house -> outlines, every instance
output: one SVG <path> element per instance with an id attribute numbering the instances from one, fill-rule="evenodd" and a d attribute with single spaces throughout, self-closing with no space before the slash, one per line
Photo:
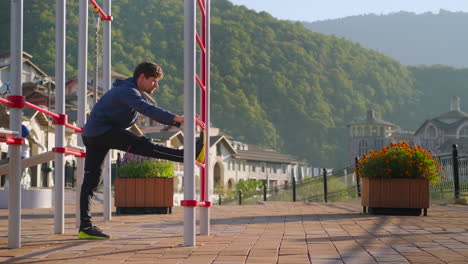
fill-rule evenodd
<path id="1" fill-rule="evenodd" d="M 23 55 L 23 72 L 22 76 L 23 88 L 23 95 L 27 101 L 47 109 L 54 104 L 54 96 L 55 84 L 49 76 L 31 61 L 32 56 L 24 52 Z M 39 111 L 26 107 L 23 110 L 22 124 L 28 127 L 31 133 L 46 149 L 40 149 L 38 145 L 31 144 L 30 149 L 30 156 L 36 155 L 42 152 L 50 150 L 54 145 L 55 130 L 50 117 Z M 51 162 L 32 167 L 30 170 L 31 176 L 31 185 L 38 187 L 48 187 L 53 185 L 53 177 L 49 169 Z M 10 51 L 0 51 L 0 82 L 6 85 L 10 80 Z M 5 128 L 9 128 L 9 116 L 7 107 L 3 104 L 0 104 L 0 127 Z M 0 144 L 1 155 L 1 159 L 6 158 L 8 150 L 8 144 Z M 0 177 L 0 185 L 3 186 L 5 182 L 5 174 Z M 71 139 L 72 130 L 66 129 L 66 135 Z M 6 93 L 2 95 L 5 97 L 10 93 Z M 69 139 L 67 143 L 72 143 Z"/>
<path id="2" fill-rule="evenodd" d="M 348 129 L 348 165 L 352 166 L 355 162 L 355 158 L 360 156 L 365 153 L 371 150 L 377 151 L 391 142 L 407 141 L 408 143 L 413 144 L 414 140 L 413 132 L 403 130 L 394 124 L 386 121 L 377 119 L 375 115 L 375 111 L 370 108 L 367 112 L 367 116 L 365 120 L 353 122 L 347 125 Z"/>
<path id="3" fill-rule="evenodd" d="M 457 144 L 459 148 L 459 152 L 463 152 L 468 153 L 468 114 L 460 110 L 460 98 L 455 96 L 452 99 L 450 111 L 425 121 L 415 132 L 415 144 L 420 144 L 423 148 L 432 150 L 434 154 L 439 155 L 449 154 L 452 153 L 452 145 Z"/>

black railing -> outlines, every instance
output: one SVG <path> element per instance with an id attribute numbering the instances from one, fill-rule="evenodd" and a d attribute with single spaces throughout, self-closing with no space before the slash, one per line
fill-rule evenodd
<path id="1" fill-rule="evenodd" d="M 219 204 L 227 205 L 230 204 L 258 204 L 267 201 L 285 201 L 322 202 L 337 201 L 360 197 L 361 195 L 361 182 L 354 172 L 358 162 L 358 158 L 356 158 L 354 167 L 348 167 L 330 172 L 324 169 L 322 175 L 308 178 L 298 181 L 294 178 L 282 185 L 275 185 L 268 188 L 265 182 L 261 188 L 254 191 L 246 192 L 235 192 L 235 194 L 230 196 L 219 197 Z M 453 150 L 451 155 L 442 155 L 437 157 L 438 161 L 441 166 L 440 173 L 440 182 L 430 185 L 431 199 L 458 199 L 464 196 L 468 196 L 468 156 L 459 156 L 457 146 L 453 144 Z"/>
<path id="2" fill-rule="evenodd" d="M 439 164 L 441 165 L 440 176 L 440 182 L 436 184 L 432 184 L 431 186 L 432 198 L 452 199 L 451 198 L 459 199 L 463 196 L 468 196 L 468 156 L 465 155 L 461 156 L 458 155 L 458 147 L 455 143 L 452 147 L 452 155 L 442 155 L 438 157 Z"/>
<path id="3" fill-rule="evenodd" d="M 227 205 L 241 204 L 243 205 L 263 203 L 265 201 L 284 201 L 323 202 L 344 200 L 357 197 L 356 181 L 357 180 L 352 167 L 342 169 L 329 172 L 324 168 L 321 176 L 311 177 L 298 181 L 294 178 L 291 178 L 291 181 L 281 185 L 273 185 L 268 188 L 265 182 L 260 189 L 248 192 L 231 192 L 230 196 L 219 197 L 218 204 Z"/>

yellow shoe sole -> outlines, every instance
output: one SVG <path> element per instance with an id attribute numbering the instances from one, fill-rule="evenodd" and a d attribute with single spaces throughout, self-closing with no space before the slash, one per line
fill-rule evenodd
<path id="1" fill-rule="evenodd" d="M 80 231 L 77 236 L 80 239 L 99 239 L 104 240 L 109 239 L 111 238 L 104 237 L 92 236 L 85 233 L 81 231 Z"/>
<path id="2" fill-rule="evenodd" d="M 205 153 L 206 139 L 206 135 L 207 134 L 203 133 L 203 145 L 201 150 L 199 154 L 196 159 L 198 162 L 203 163 L 205 159 Z"/>

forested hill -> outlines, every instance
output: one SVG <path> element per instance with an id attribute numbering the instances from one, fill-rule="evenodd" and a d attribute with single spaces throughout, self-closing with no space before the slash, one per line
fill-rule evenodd
<path id="1" fill-rule="evenodd" d="M 380 52 L 397 60 L 406 65 L 432 65 L 439 64 L 457 67 L 468 67 L 468 26 L 468 13 L 440 10 L 438 14 L 431 13 L 417 14 L 406 12 L 400 12 L 387 15 L 367 15 L 353 16 L 340 19 L 327 20 L 304 24 L 313 31 L 344 38 L 361 44 L 366 47 Z"/>
<path id="2" fill-rule="evenodd" d="M 373 107 L 384 119 L 413 129 L 421 118 L 414 109 L 418 96 L 413 75 L 408 69 L 392 59 L 346 40 L 311 32 L 301 24 L 278 20 L 266 13 L 258 13 L 232 4 L 226 0 L 212 0 L 212 108 L 213 125 L 221 128 L 238 140 L 275 148 L 298 157 L 315 166 L 345 166 L 347 125 L 350 121 L 363 118 L 368 107 Z M 135 64 L 143 60 L 155 60 L 165 69 L 165 76 L 154 96 L 160 105 L 180 113 L 183 107 L 183 1 L 169 0 L 150 0 L 142 1 L 121 0 L 113 2 L 113 70 L 129 75 Z M 25 2 L 24 49 L 34 56 L 33 61 L 50 74 L 54 71 L 54 0 L 31 0 Z M 68 1 L 67 50 L 67 73 L 69 78 L 76 76 L 77 55 L 78 1 Z M 9 1 L 0 1 L 0 30 L 3 36 L 0 40 L 0 49 L 9 49 L 9 19 Z"/>

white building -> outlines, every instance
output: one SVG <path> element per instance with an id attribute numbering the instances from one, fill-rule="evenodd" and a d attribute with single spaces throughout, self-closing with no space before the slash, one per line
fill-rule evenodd
<path id="1" fill-rule="evenodd" d="M 214 191 L 220 188 L 235 188 L 235 184 L 241 179 L 255 179 L 263 181 L 271 186 L 281 185 L 291 180 L 292 175 L 300 175 L 302 177 L 306 170 L 298 169 L 300 163 L 292 157 L 270 149 L 266 149 L 253 145 L 249 145 L 241 142 L 229 140 L 226 136 L 221 134 L 217 128 L 212 128 L 210 133 L 215 134 L 210 137 L 210 161 L 209 176 L 210 190 Z M 168 147 L 179 148 L 183 148 L 183 134 L 181 131 L 174 130 L 146 133 L 145 135 L 155 140 Z M 183 189 L 183 164 L 176 163 L 176 167 L 175 190 L 181 192 Z M 200 179 L 199 170 L 195 170 L 195 181 L 197 192 L 199 191 Z M 155 127 L 141 129 L 143 131 L 156 131 Z"/>
<path id="2" fill-rule="evenodd" d="M 452 145 L 457 144 L 459 148 L 459 152 L 463 152 L 468 153 L 468 114 L 462 111 L 460 107 L 460 97 L 453 97 L 452 99 L 450 111 L 442 114 L 426 121 L 419 127 L 415 133 L 415 144 L 420 144 L 423 148 L 432 150 L 434 154 L 438 155 L 451 154 L 452 152 Z"/>

